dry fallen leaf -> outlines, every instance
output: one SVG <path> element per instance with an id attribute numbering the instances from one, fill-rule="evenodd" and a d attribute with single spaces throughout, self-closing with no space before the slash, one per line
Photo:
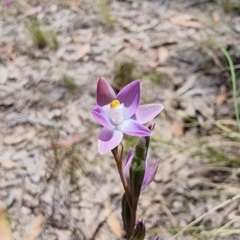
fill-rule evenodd
<path id="1" fill-rule="evenodd" d="M 33 130 L 31 130 L 24 132 L 19 131 L 18 133 L 15 133 L 15 135 L 7 136 L 3 139 L 3 143 L 6 145 L 13 145 L 18 144 L 24 141 L 25 140 L 30 140 L 34 138 L 36 134 L 35 130 L 31 129 Z"/>
<path id="2" fill-rule="evenodd" d="M 24 139 L 22 136 L 17 136 L 19 137 L 15 136 L 7 136 L 3 139 L 3 143 L 6 145 L 13 145 L 21 143 Z"/>
<path id="3" fill-rule="evenodd" d="M 158 41 L 154 42 L 150 44 L 150 47 L 153 48 L 161 47 L 161 46 L 173 44 L 177 43 L 177 40 L 173 38 L 168 38 L 166 39 L 162 39 Z"/>
<path id="4" fill-rule="evenodd" d="M 121 237 L 122 232 L 121 225 L 117 217 L 116 213 L 111 207 L 109 203 L 109 202 L 106 201 L 104 205 L 105 205 L 105 211 L 110 212 L 110 214 L 107 219 L 107 224 L 113 233 L 120 239 Z"/>
<path id="5" fill-rule="evenodd" d="M 118 44 L 114 49 L 114 52 L 117 53 L 123 50 L 128 47 L 128 44 L 126 43 L 120 43 L 122 44 Z"/>
<path id="6" fill-rule="evenodd" d="M 11 44 L 9 44 L 3 47 L 0 47 L 0 51 L 1 55 L 6 55 L 6 57 L 10 59 L 17 67 L 19 64 L 16 58 L 16 53 L 12 52 L 14 51 L 14 46 L 11 42 Z M 3 81 L 2 79 L 1 82 Z"/>
<path id="7" fill-rule="evenodd" d="M 170 19 L 171 22 L 178 25 L 186 27 L 197 28 L 201 28 L 203 27 L 201 23 L 197 19 L 192 16 L 188 15 L 179 15 L 181 16 L 174 17 Z"/>
<path id="8" fill-rule="evenodd" d="M 2 167 L 9 170 L 9 169 L 16 168 L 21 168 L 25 167 L 24 164 L 23 164 L 20 162 L 19 162 L 8 160 L 4 161 L 1 163 L 1 165 Z"/>
<path id="9" fill-rule="evenodd" d="M 166 74 L 173 82 L 175 86 L 176 84 L 176 86 L 180 84 L 181 83 L 181 79 L 175 75 L 174 75 L 173 71 L 169 68 L 165 67 L 159 67 L 155 70 L 161 73 L 162 73 Z"/>
<path id="10" fill-rule="evenodd" d="M 3 53 L 4 53 L 8 55 L 10 55 L 12 53 L 13 49 L 13 44 L 9 44 L 3 47 L 1 45 L 0 50 L 1 55 Z"/>
<path id="11" fill-rule="evenodd" d="M 23 14 L 18 17 L 21 19 L 23 19 L 29 16 L 32 16 L 42 11 L 42 6 L 35 6 L 37 7 L 32 7 L 26 10 Z"/>
<path id="12" fill-rule="evenodd" d="M 150 60 L 149 60 L 147 64 L 150 68 L 156 68 L 158 63 L 156 61 Z"/>
<path id="13" fill-rule="evenodd" d="M 76 60 L 78 60 L 82 58 L 91 51 L 91 47 L 90 44 L 86 44 L 84 45 L 77 51 L 76 56 Z"/>
<path id="14" fill-rule="evenodd" d="M 151 68 L 156 68 L 158 65 L 158 53 L 155 51 L 153 55 L 148 61 L 147 65 Z"/>
<path id="15" fill-rule="evenodd" d="M 93 32 L 91 30 L 84 36 L 86 44 L 87 42 L 91 42 L 91 41 L 93 37 Z"/>
<path id="16" fill-rule="evenodd" d="M 88 134 L 83 134 L 79 134 L 67 137 L 68 138 L 62 138 L 58 140 L 53 144 L 57 147 L 67 147 L 72 145 L 85 139 L 87 135 Z M 43 148 L 45 149 L 50 149 L 52 145 L 50 144 L 48 144 L 48 145 Z"/>
<path id="17" fill-rule="evenodd" d="M 158 60 L 159 64 L 165 64 L 166 61 L 169 55 L 168 49 L 166 47 L 162 46 L 158 48 Z"/>
<path id="18" fill-rule="evenodd" d="M 92 38 L 93 38 L 93 34 L 92 31 L 87 32 L 86 34 L 82 35 L 75 35 L 71 36 L 71 39 L 73 43 L 79 43 L 77 44 L 82 43 L 87 43 L 91 42 Z"/>
<path id="19" fill-rule="evenodd" d="M 184 127 L 182 123 L 182 122 L 175 120 L 174 120 L 171 126 L 171 131 L 174 136 L 178 137 L 182 137 L 184 134 Z"/>
<path id="20" fill-rule="evenodd" d="M 198 76 L 198 74 L 193 74 L 191 75 L 190 75 L 186 81 L 183 86 L 176 91 L 177 95 L 181 95 L 183 94 L 193 87 Z"/>
<path id="21" fill-rule="evenodd" d="M 11 230 L 8 220 L 4 211 L 1 205 L 1 202 L 0 204 L 0 234 L 1 240 L 11 240 L 13 239 Z"/>
<path id="22" fill-rule="evenodd" d="M 35 218 L 28 227 L 27 235 L 25 239 L 26 240 L 37 240 L 38 237 L 41 232 L 42 228 L 42 224 L 44 223 L 45 219 L 45 217 L 41 214 L 36 217 Z"/>
<path id="23" fill-rule="evenodd" d="M 184 21 L 176 23 L 181 26 L 193 28 L 202 28 L 203 27 L 201 23 L 200 22 L 192 21 Z"/>
<path id="24" fill-rule="evenodd" d="M 129 38 L 125 40 L 128 41 L 135 49 L 140 51 L 141 50 L 143 49 L 143 44 L 137 40 L 133 38 Z"/>
<path id="25" fill-rule="evenodd" d="M 216 106 L 220 106 L 227 100 L 227 96 L 226 93 L 222 93 L 218 95 L 217 95 L 214 100 L 214 102 Z"/>

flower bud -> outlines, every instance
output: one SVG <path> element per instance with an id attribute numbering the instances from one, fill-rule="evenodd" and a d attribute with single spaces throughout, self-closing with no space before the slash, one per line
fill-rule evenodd
<path id="1" fill-rule="evenodd" d="M 148 152 L 148 150 L 150 139 L 149 135 L 145 137 L 141 137 L 139 138 L 135 148 L 134 155 L 131 162 L 130 169 L 130 179 L 129 184 L 130 182 L 130 188 L 132 195 L 132 207 L 135 208 L 137 207 L 137 203 L 140 195 L 141 189 L 145 188 L 152 180 L 156 173 L 157 168 L 159 163 L 155 164 L 154 169 L 150 169 L 148 165 L 149 161 Z M 155 125 L 154 124 L 150 124 L 147 128 L 151 131 L 153 130 Z"/>
<path id="2" fill-rule="evenodd" d="M 136 193 L 136 192 L 140 192 L 145 173 L 145 161 L 144 159 L 140 159 L 134 155 L 131 163 L 130 170 L 130 184 L 131 192 Z"/>
<path id="3" fill-rule="evenodd" d="M 144 221 L 143 219 L 139 220 L 138 220 L 136 224 L 131 237 L 130 240 L 144 240 L 146 233 L 146 231 Z"/>
<path id="4" fill-rule="evenodd" d="M 135 149 L 135 154 L 134 156 L 144 161 L 145 161 L 147 156 L 149 144 L 150 142 L 150 136 L 144 136 L 146 137 L 142 137 L 138 138 L 138 139 Z M 148 127 L 148 129 L 152 132 L 155 126 L 154 122 L 153 124 L 152 122 Z"/>

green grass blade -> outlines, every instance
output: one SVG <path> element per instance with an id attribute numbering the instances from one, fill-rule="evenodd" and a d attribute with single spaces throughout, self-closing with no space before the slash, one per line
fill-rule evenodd
<path id="1" fill-rule="evenodd" d="M 218 45 L 223 53 L 227 59 L 229 64 L 231 76 L 232 81 L 233 97 L 235 113 L 238 127 L 239 133 L 240 131 L 240 121 L 239 117 L 238 102 L 237 97 L 238 99 L 238 93 L 237 88 L 236 77 L 234 65 L 231 57 L 228 51 L 219 43 L 218 44 Z"/>

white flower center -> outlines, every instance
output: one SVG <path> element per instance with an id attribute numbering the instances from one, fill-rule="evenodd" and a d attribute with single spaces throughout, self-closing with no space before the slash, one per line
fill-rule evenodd
<path id="1" fill-rule="evenodd" d="M 110 104 L 110 112 L 109 112 L 111 120 L 117 125 L 121 124 L 123 121 L 124 120 L 123 113 L 124 104 L 122 104 L 117 100 L 113 100 Z"/>

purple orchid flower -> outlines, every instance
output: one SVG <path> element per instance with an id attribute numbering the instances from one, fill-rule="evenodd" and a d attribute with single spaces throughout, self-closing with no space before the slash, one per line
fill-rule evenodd
<path id="1" fill-rule="evenodd" d="M 12 0 L 4 0 L 2 4 L 3 4 L 4 7 L 10 7 L 12 4 Z"/>
<path id="2" fill-rule="evenodd" d="M 153 180 L 157 172 L 158 166 L 160 161 L 158 160 L 152 165 L 150 165 L 150 157 L 151 156 L 147 155 L 145 163 L 145 171 L 144 178 L 142 184 L 141 190 L 145 189 Z M 130 168 L 131 164 L 134 154 L 134 150 L 132 149 L 130 149 L 127 156 L 124 168 L 123 169 L 123 174 L 125 178 L 126 183 L 129 185 L 130 185 Z"/>
<path id="3" fill-rule="evenodd" d="M 97 106 L 91 111 L 94 117 L 103 127 L 98 139 L 98 150 L 101 155 L 110 151 L 119 145 L 123 137 L 123 133 L 131 136 L 135 136 L 142 137 L 151 135 L 151 131 L 146 127 L 141 125 L 151 120 L 163 110 L 163 105 L 159 104 L 150 104 L 139 106 L 140 98 L 140 81 L 136 80 L 125 86 L 117 95 L 114 91 L 108 82 L 101 76 L 98 81 L 97 88 L 97 98 L 96 96 Z"/>

